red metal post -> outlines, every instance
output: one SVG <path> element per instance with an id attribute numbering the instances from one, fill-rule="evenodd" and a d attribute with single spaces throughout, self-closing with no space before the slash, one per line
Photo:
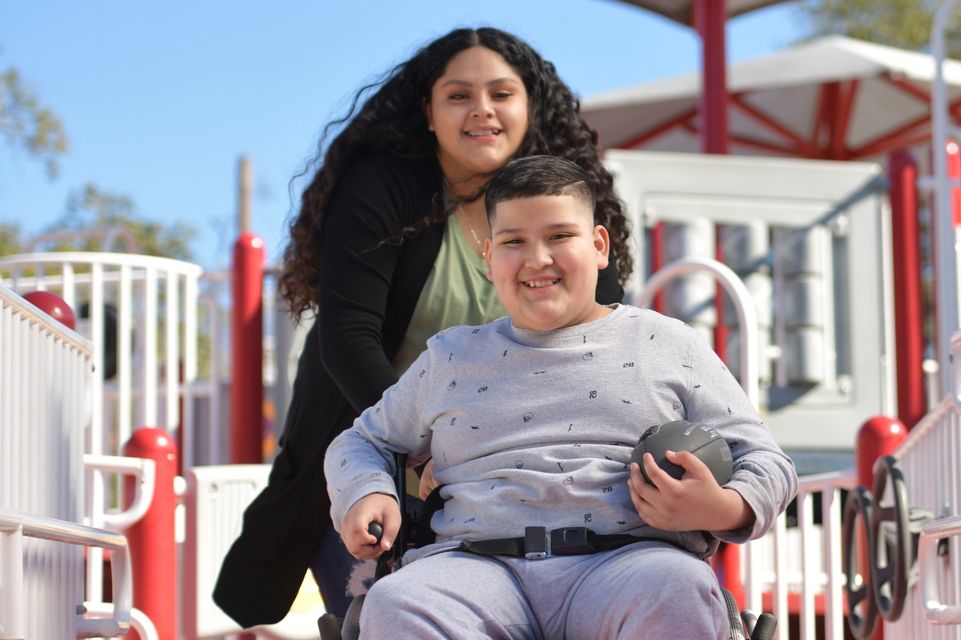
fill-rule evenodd
<path id="1" fill-rule="evenodd" d="M 861 427 L 857 435 L 855 448 L 857 481 L 859 485 L 869 488 L 873 487 L 874 481 L 873 466 L 880 457 L 894 453 L 907 436 L 907 427 L 898 419 L 885 416 L 874 416 L 866 421 Z M 879 624 L 871 640 L 884 640 L 883 625 Z M 865 557 L 861 558 L 863 570 L 866 576 L 869 559 Z M 859 534 L 863 537 L 869 535 L 862 528 Z M 866 542 L 861 548 L 867 550 Z"/>
<path id="2" fill-rule="evenodd" d="M 947 176 L 953 185 L 950 191 L 950 203 L 952 211 L 952 219 L 955 227 L 961 226 L 961 181 L 961 151 L 957 142 L 949 141 L 946 146 L 947 160 Z"/>
<path id="3" fill-rule="evenodd" d="M 892 154 L 889 161 L 890 191 L 894 271 L 894 306 L 896 346 L 898 417 L 909 429 L 922 418 L 926 410 L 922 365 L 924 348 L 920 248 L 920 233 L 918 219 L 917 162 L 909 152 L 902 150 Z"/>
<path id="4" fill-rule="evenodd" d="M 726 82 L 726 45 L 725 41 L 726 3 L 722 0 L 694 0 L 694 26 L 702 38 L 701 58 L 702 80 L 702 89 L 700 98 L 701 134 L 701 151 L 707 153 L 727 154 L 728 150 L 728 115 L 727 108 L 728 100 Z"/>
<path id="5" fill-rule="evenodd" d="M 178 462 L 176 445 L 168 433 L 161 428 L 143 427 L 135 431 L 123 449 L 123 455 L 154 460 L 156 477 L 153 499 L 145 516 L 126 532 L 131 554 L 133 581 L 133 605 L 144 612 L 154 624 L 160 638 L 178 638 L 177 551 L 175 537 L 175 518 L 176 498 L 174 484 Z M 125 483 L 125 496 L 134 496 L 134 478 L 126 478 Z M 137 638 L 136 632 L 129 632 L 127 638 Z"/>
<path id="6" fill-rule="evenodd" d="M 702 40 L 701 59 L 702 87 L 699 103 L 701 152 L 712 154 L 727 154 L 729 143 L 728 116 L 728 98 L 726 80 L 726 3 L 722 0 L 694 0 L 694 25 Z M 736 545 L 721 545 L 714 562 L 714 566 L 725 586 L 729 589 L 742 609 L 746 600 L 740 573 L 740 550 Z M 726 360 L 726 348 L 728 329 L 724 322 L 724 294 L 718 289 L 714 302 L 717 318 L 714 331 L 714 341 L 715 351 L 722 360 Z M 715 258 L 723 263 L 724 255 L 718 228 L 715 243 Z"/>
<path id="7" fill-rule="evenodd" d="M 230 389 L 230 463 L 262 463 L 263 419 L 262 415 L 263 399 L 262 373 L 263 367 L 262 341 L 263 319 L 263 274 L 265 253 L 262 239 L 251 233 L 243 233 L 234 245 L 232 283 L 233 300 L 232 305 L 231 342 L 232 375 Z"/>

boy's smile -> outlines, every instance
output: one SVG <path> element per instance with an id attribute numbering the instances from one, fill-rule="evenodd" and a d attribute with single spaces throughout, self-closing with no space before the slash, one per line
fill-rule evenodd
<path id="1" fill-rule="evenodd" d="M 525 197 L 498 203 L 492 222 L 492 239 L 484 246 L 489 276 L 515 327 L 543 331 L 557 329 L 598 319 L 610 310 L 595 302 L 595 292 L 599 270 L 608 265 L 609 236 L 604 226 L 593 224 L 592 213 L 586 203 L 570 195 Z"/>

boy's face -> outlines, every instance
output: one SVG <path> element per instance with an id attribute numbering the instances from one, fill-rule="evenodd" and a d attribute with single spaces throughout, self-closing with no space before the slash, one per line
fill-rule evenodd
<path id="1" fill-rule="evenodd" d="M 594 225 L 588 203 L 569 195 L 555 196 L 539 196 L 505 201 L 497 204 L 492 221 L 492 237 L 485 244 L 485 258 L 488 269 L 488 278 L 492 281 L 500 299 L 516 327 L 537 330 L 551 330 L 592 321 L 604 315 L 605 308 L 595 302 L 595 292 L 599 269 L 608 265 L 609 235 L 602 225 Z"/>

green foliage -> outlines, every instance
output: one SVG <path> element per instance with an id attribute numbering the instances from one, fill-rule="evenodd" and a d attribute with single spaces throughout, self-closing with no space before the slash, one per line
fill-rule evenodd
<path id="1" fill-rule="evenodd" d="M 0 222 L 0 257 L 19 253 L 21 244 L 19 227 L 14 224 Z"/>
<path id="2" fill-rule="evenodd" d="M 196 233 L 190 225 L 182 223 L 169 223 L 146 220 L 137 213 L 133 200 L 129 196 L 110 193 L 102 190 L 94 184 L 86 183 L 82 189 L 71 194 L 65 207 L 66 213 L 58 220 L 44 237 L 46 250 L 119 251 L 174 258 L 191 262 L 190 240 Z"/>
<path id="3" fill-rule="evenodd" d="M 25 85 L 17 69 L 11 68 L 0 68 L 0 134 L 6 143 L 12 146 L 24 148 L 44 163 L 48 176 L 52 178 L 56 176 L 59 168 L 58 158 L 68 150 L 68 140 L 60 119 L 54 112 L 42 105 L 31 89 Z"/>
<path id="4" fill-rule="evenodd" d="M 836 34 L 910 50 L 927 50 L 930 43 L 934 12 L 941 4 L 940 0 L 802 0 L 800 7 L 808 20 L 810 36 L 818 36 Z M 948 57 L 961 58 L 961 12 L 957 12 L 949 23 L 945 36 Z"/>

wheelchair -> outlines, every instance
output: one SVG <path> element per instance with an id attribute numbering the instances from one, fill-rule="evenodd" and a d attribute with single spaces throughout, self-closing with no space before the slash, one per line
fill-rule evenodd
<path id="1" fill-rule="evenodd" d="M 395 454 L 395 470 L 394 479 L 400 502 L 403 523 L 393 547 L 378 558 L 374 581 L 389 573 L 398 566 L 406 549 L 423 546 L 432 542 L 433 534 L 429 526 L 430 518 L 433 513 L 443 507 L 443 501 L 437 489 L 422 503 L 408 499 L 406 481 L 406 454 Z M 773 640 L 777 622 L 771 613 L 756 614 L 750 611 L 739 611 L 735 598 L 729 590 L 722 588 L 730 626 L 730 640 Z M 358 640 L 360 631 L 360 617 L 365 595 L 354 597 L 342 619 L 330 613 L 325 614 L 317 621 L 321 640 Z M 379 525 L 373 524 L 370 532 L 379 537 Z"/>

